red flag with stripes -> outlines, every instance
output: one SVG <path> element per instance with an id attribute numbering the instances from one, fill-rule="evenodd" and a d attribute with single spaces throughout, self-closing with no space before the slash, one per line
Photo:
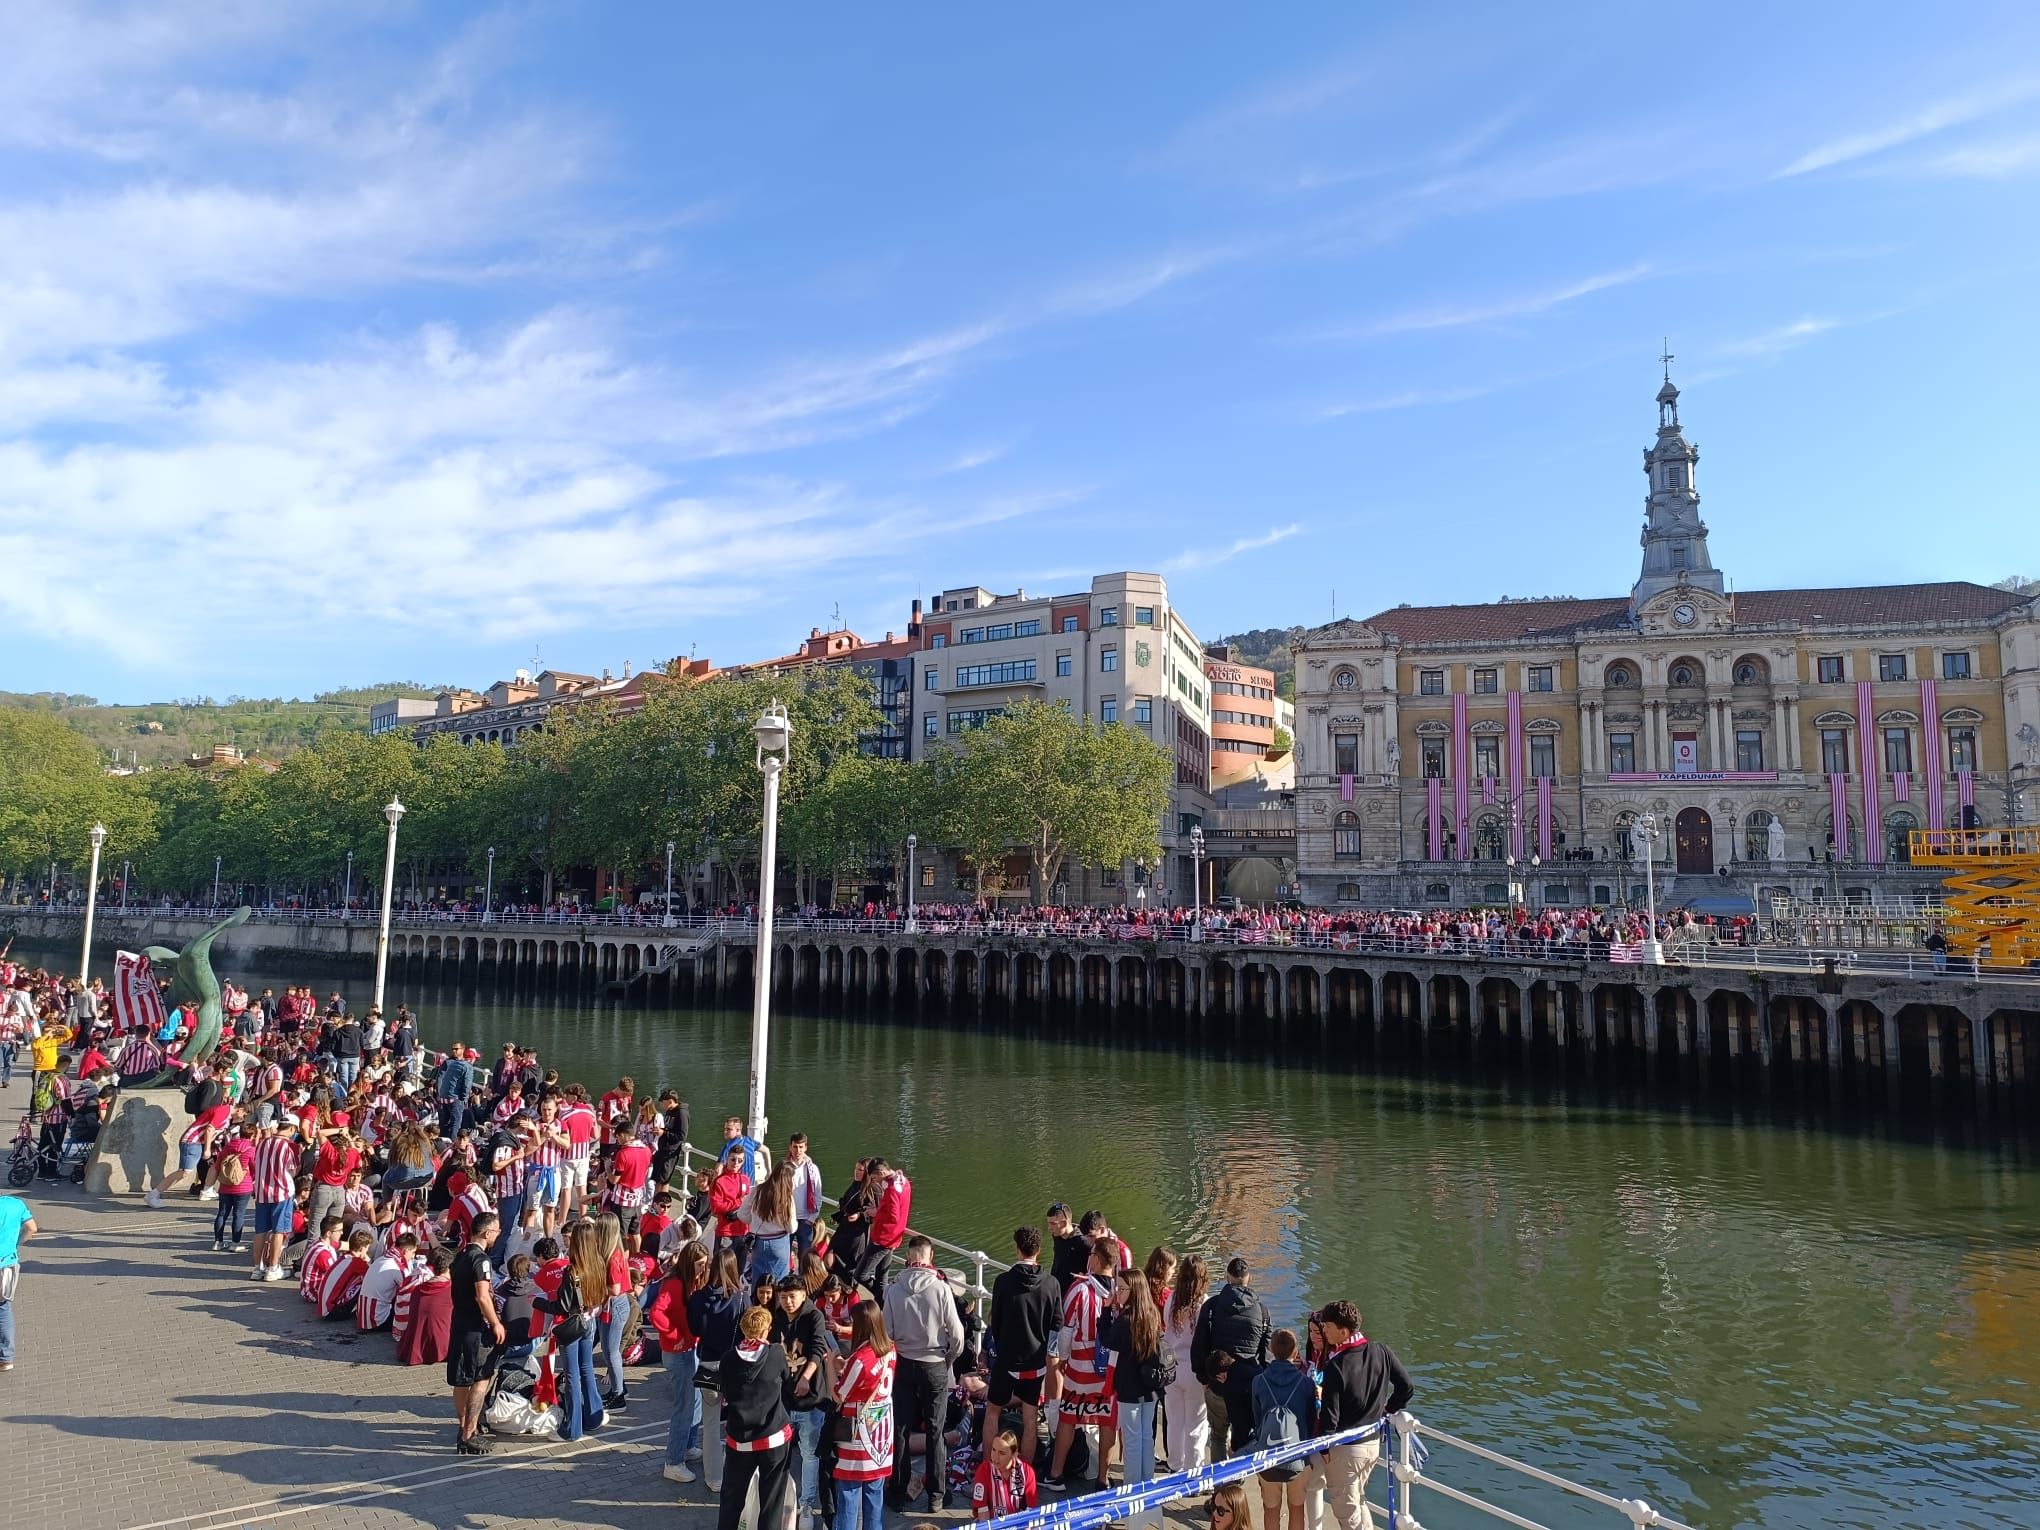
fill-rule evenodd
<path id="1" fill-rule="evenodd" d="M 145 954 L 119 951 L 116 956 L 113 1002 L 116 1035 L 138 1030 L 152 1036 L 167 1023 L 167 1015 L 150 961 Z"/>

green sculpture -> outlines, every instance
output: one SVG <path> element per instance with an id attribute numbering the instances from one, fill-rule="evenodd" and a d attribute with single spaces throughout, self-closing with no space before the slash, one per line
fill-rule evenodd
<path id="1" fill-rule="evenodd" d="M 152 964 L 171 971 L 170 997 L 173 1003 L 184 1005 L 193 1018 L 193 1030 L 174 1066 L 167 1066 L 152 1083 L 167 1082 L 177 1069 L 207 1062 L 218 1048 L 223 1023 L 221 988 L 210 964 L 210 945 L 218 935 L 249 920 L 252 908 L 243 906 L 178 952 L 156 945 L 145 949 Z"/>

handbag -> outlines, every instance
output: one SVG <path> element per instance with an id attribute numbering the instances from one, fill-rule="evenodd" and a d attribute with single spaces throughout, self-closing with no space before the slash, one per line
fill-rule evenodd
<path id="1" fill-rule="evenodd" d="M 570 1268 L 563 1275 L 556 1302 L 560 1309 L 557 1321 L 552 1331 L 556 1340 L 561 1343 L 573 1343 L 586 1336 L 588 1329 L 587 1318 L 578 1282 Z"/>

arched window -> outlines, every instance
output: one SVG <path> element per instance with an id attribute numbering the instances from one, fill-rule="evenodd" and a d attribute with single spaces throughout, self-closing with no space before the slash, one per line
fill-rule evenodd
<path id="1" fill-rule="evenodd" d="M 1481 816 L 1476 822 L 1475 831 L 1474 854 L 1477 859 L 1490 860 L 1502 860 L 1506 853 L 1506 840 L 1502 816 L 1497 813 L 1489 813 Z"/>
<path id="2" fill-rule="evenodd" d="M 1737 663 L 1734 670 L 1734 682 L 1739 685 L 1756 685 L 1763 681 L 1763 672 L 1755 661 L 1745 660 Z"/>
<path id="3" fill-rule="evenodd" d="M 1912 814 L 1903 810 L 1896 810 L 1887 815 L 1884 824 L 1886 836 L 1886 860 L 1893 864 L 1910 864 L 1910 835 L 1919 826 Z"/>
<path id="4" fill-rule="evenodd" d="M 1335 816 L 1333 828 L 1333 851 L 1336 858 L 1359 858 L 1361 854 L 1361 833 L 1358 815 L 1350 811 L 1344 811 Z"/>
<path id="5" fill-rule="evenodd" d="M 1769 831 L 1774 818 L 1774 814 L 1762 809 L 1753 809 L 1745 817 L 1745 859 L 1755 862 L 1767 861 L 1770 856 Z"/>
<path id="6" fill-rule="evenodd" d="M 1606 684 L 1610 687 L 1627 687 L 1634 683 L 1633 673 L 1625 666 L 1618 664 L 1610 667 L 1606 673 Z"/>
<path id="7" fill-rule="evenodd" d="M 1613 827 L 1614 846 L 1617 854 L 1624 861 L 1635 859 L 1636 843 L 1631 831 L 1638 815 L 1634 810 L 1625 810 L 1617 815 Z"/>
<path id="8" fill-rule="evenodd" d="M 1347 882 L 1338 885 L 1336 896 L 1339 901 L 1346 902 L 1359 902 L 1362 897 L 1362 891 L 1358 884 Z"/>
<path id="9" fill-rule="evenodd" d="M 1670 672 L 1669 683 L 1674 686 L 1690 686 L 1696 683 L 1694 669 L 1689 665 L 1681 663 L 1673 666 Z"/>

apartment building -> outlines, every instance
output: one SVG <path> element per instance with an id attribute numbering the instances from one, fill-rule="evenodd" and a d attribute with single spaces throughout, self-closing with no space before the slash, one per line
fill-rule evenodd
<path id="1" fill-rule="evenodd" d="M 1164 867 L 1066 868 L 1055 896 L 1069 902 L 1154 899 L 1160 903 L 1190 896 L 1189 829 L 1210 812 L 1212 706 L 1203 649 L 1193 631 L 1171 605 L 1166 582 L 1157 573 L 1121 572 L 1095 576 L 1086 591 L 1052 595 L 997 594 L 978 586 L 943 590 L 923 618 L 914 703 L 922 752 L 955 740 L 1026 697 L 1061 703 L 1098 722 L 1136 727 L 1171 753 L 1176 766 L 1170 811 L 1160 827 Z M 922 893 L 950 896 L 953 864 L 924 871 Z"/>

